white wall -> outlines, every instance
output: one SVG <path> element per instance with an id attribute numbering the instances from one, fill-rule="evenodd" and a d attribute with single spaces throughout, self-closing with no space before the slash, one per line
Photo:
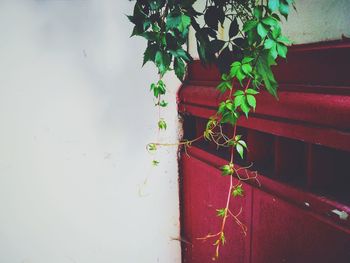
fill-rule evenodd
<path id="1" fill-rule="evenodd" d="M 287 22 L 283 19 L 282 20 L 283 33 L 292 40 L 294 44 L 310 43 L 322 41 L 342 39 L 342 36 L 350 38 L 350 0 L 295 0 L 297 11 L 292 8 Z M 198 58 L 198 54 L 196 49 L 196 45 L 194 31 L 191 29 L 189 40 L 189 51 L 194 57 Z M 198 0 L 195 6 L 197 10 L 202 11 L 205 6 L 205 0 Z M 225 24 L 225 30 L 226 32 L 230 26 Z"/>
<path id="2" fill-rule="evenodd" d="M 179 233 L 178 191 L 176 149 L 166 149 L 158 158 L 161 162 L 160 167 L 154 168 L 150 165 L 152 158 L 145 150 L 145 144 L 156 137 L 156 113 L 149 90 L 149 84 L 157 79 L 154 68 L 150 65 L 141 70 L 142 53 L 146 43 L 141 39 L 129 39 L 131 25 L 124 15 L 131 13 L 133 3 L 127 1 L 103 0 L 0 0 L 0 221 L 0 263 L 133 263 L 180 262 L 180 246 L 178 241 L 172 241 Z M 165 140 L 176 141 L 178 120 L 176 114 L 175 93 L 178 85 L 171 76 L 170 107 L 166 116 L 169 127 Z M 142 184 L 147 177 L 147 184 Z"/>

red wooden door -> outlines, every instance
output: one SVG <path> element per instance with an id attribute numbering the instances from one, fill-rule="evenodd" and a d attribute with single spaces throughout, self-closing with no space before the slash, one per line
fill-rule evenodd
<path id="1" fill-rule="evenodd" d="M 226 231 L 227 243 L 221 250 L 220 257 L 216 262 L 230 263 L 241 262 L 263 263 L 292 262 L 298 263 L 309 262 L 350 262 L 350 217 L 345 216 L 350 213 L 350 75 L 350 43 L 342 41 L 328 43 L 304 45 L 293 47 L 290 52 L 287 63 L 282 63 L 275 71 L 280 84 L 279 102 L 263 92 L 259 95 L 257 111 L 250 118 L 239 122 L 240 133 L 244 135 L 249 145 L 255 145 L 248 151 L 248 160 L 254 161 L 254 169 L 258 170 L 261 187 L 251 182 L 244 184 L 245 197 L 234 199 L 231 209 L 236 211 L 243 207 L 243 211 L 239 218 L 248 226 L 247 236 L 243 235 L 241 229 L 234 223 L 229 224 Z M 181 158 L 181 208 L 183 248 L 183 262 L 196 263 L 213 262 L 214 248 L 211 241 L 203 242 L 199 238 L 216 231 L 220 226 L 220 219 L 215 216 L 216 210 L 224 206 L 229 178 L 221 177 L 218 167 L 227 162 L 224 151 L 217 152 L 210 143 L 202 142 L 191 147 Z M 184 118 L 184 129 L 186 137 L 194 137 L 203 133 L 206 118 L 214 114 L 216 105 L 220 98 L 215 89 L 219 76 L 215 68 L 204 68 L 196 61 L 189 69 L 189 76 L 179 93 L 179 110 Z"/>

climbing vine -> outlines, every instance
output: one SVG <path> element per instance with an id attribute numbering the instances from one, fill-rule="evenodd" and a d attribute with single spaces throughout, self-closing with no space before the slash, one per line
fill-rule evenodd
<path id="1" fill-rule="evenodd" d="M 231 149 L 230 161 L 220 168 L 222 176 L 230 176 L 230 183 L 225 207 L 217 209 L 217 216 L 223 219 L 221 226 L 216 234 L 209 234 L 198 239 L 214 239 L 215 253 L 214 259 L 219 257 L 219 249 L 226 243 L 225 232 L 225 225 L 229 217 L 241 227 L 242 232 L 246 234 L 247 228 L 239 219 L 242 208 L 236 214 L 231 211 L 229 207 L 231 199 L 243 196 L 244 190 L 241 181 L 250 180 L 257 180 L 256 173 L 248 171 L 246 167 L 240 167 L 234 164 L 235 153 L 244 159 L 248 146 L 243 137 L 237 133 L 237 122 L 239 118 L 248 118 L 250 112 L 255 111 L 257 104 L 256 96 L 262 89 L 266 89 L 271 95 L 277 98 L 277 89 L 278 85 L 274 77 L 271 67 L 277 64 L 275 60 L 279 57 L 286 58 L 290 40 L 282 34 L 281 21 L 288 18 L 290 8 L 294 6 L 293 0 L 206 0 L 204 10 L 195 10 L 194 6 L 195 0 L 136 0 L 133 14 L 127 17 L 135 25 L 131 36 L 140 36 L 147 40 L 147 47 L 144 53 L 143 64 L 150 62 L 154 63 L 159 73 L 159 81 L 151 84 L 150 89 L 155 99 L 155 104 L 159 112 L 158 127 L 159 131 L 167 130 L 167 124 L 161 113 L 168 103 L 164 98 L 167 91 L 163 78 L 167 72 L 173 71 L 180 80 L 184 80 L 187 66 L 193 59 L 184 47 L 188 39 L 190 27 L 194 28 L 199 58 L 203 64 L 216 64 L 222 74 L 220 84 L 216 87 L 223 95 L 223 100 L 219 103 L 216 114 L 209 118 L 204 133 L 196 139 L 166 144 L 157 142 L 148 144 L 146 149 L 152 153 L 162 146 L 182 145 L 185 149 L 195 142 L 202 139 L 214 142 L 219 147 L 227 147 Z M 225 124 L 232 125 L 233 136 L 226 135 L 221 127 Z M 226 39 L 219 37 L 224 25 L 228 24 L 228 35 Z M 153 165 L 158 165 L 159 161 L 153 159 Z M 203 18 L 204 24 L 198 21 Z"/>

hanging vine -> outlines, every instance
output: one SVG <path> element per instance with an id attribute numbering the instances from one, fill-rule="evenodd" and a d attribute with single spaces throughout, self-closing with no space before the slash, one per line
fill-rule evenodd
<path id="1" fill-rule="evenodd" d="M 248 118 L 250 112 L 255 110 L 257 105 L 256 96 L 264 87 L 273 96 L 277 98 L 277 89 L 278 85 L 270 68 L 276 64 L 277 57 L 286 58 L 290 40 L 281 33 L 281 16 L 287 19 L 291 5 L 294 7 L 293 0 L 206 0 L 205 7 L 202 11 L 195 10 L 193 5 L 196 0 L 136 0 L 133 14 L 127 17 L 135 25 L 131 36 L 139 36 L 147 39 L 147 47 L 144 53 L 143 64 L 153 62 L 158 69 L 160 80 L 156 83 L 152 83 L 150 87 L 159 113 L 158 126 L 159 131 L 166 130 L 167 126 L 166 120 L 162 118 L 162 110 L 168 106 L 164 98 L 167 90 L 163 78 L 167 72 L 174 71 L 177 77 L 182 81 L 185 76 L 187 64 L 193 60 L 191 56 L 184 48 L 187 41 L 190 26 L 195 30 L 195 34 L 199 58 L 203 64 L 216 64 L 222 74 L 221 81 L 217 88 L 223 95 L 223 99 L 219 104 L 216 114 L 209 118 L 204 133 L 196 139 L 166 144 L 157 142 L 148 144 L 146 149 L 152 153 L 162 146 L 182 145 L 185 149 L 195 142 L 202 139 L 212 141 L 219 147 L 227 147 L 231 149 L 230 161 L 220 168 L 223 176 L 230 176 L 230 181 L 225 206 L 217 210 L 217 216 L 222 217 L 222 223 L 217 233 L 208 235 L 199 239 L 214 239 L 215 253 L 215 258 L 219 257 L 220 247 L 226 243 L 225 228 L 228 218 L 232 218 L 240 227 L 244 235 L 248 229 L 239 219 L 242 208 L 235 214 L 229 208 L 231 198 L 242 196 L 244 192 L 241 181 L 250 180 L 257 180 L 256 173 L 251 172 L 244 167 L 235 166 L 234 159 L 236 152 L 242 160 L 248 147 L 241 134 L 237 134 L 237 120 L 243 117 Z M 229 25 L 227 40 L 220 39 L 220 29 L 228 21 Z M 233 136 L 229 136 L 224 133 L 222 127 L 225 123 L 232 126 Z M 197 22 L 202 16 L 205 24 Z M 159 164 L 158 160 L 153 160 L 154 166 Z M 242 168 L 245 172 L 241 173 Z"/>

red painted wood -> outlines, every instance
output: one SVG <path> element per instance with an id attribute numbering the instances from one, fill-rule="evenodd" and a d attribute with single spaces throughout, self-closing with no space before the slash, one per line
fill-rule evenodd
<path id="1" fill-rule="evenodd" d="M 286 119 L 292 121 L 308 122 L 309 124 L 322 125 L 329 127 L 336 127 L 340 129 L 346 130 L 350 129 L 350 100 L 350 96 L 330 94 L 320 94 L 283 91 L 279 92 L 279 99 L 277 100 L 265 91 L 262 91 L 257 97 L 258 103 L 256 110 L 256 114 Z M 213 86 L 195 86 L 189 85 L 179 93 L 182 105 L 199 105 L 207 107 L 216 107 L 220 101 L 224 98 Z M 323 115 L 323 119 L 319 117 Z"/>
<path id="2" fill-rule="evenodd" d="M 221 178 L 220 172 L 215 168 L 195 158 L 184 156 L 181 163 L 183 172 L 186 176 L 183 183 L 183 191 L 185 192 L 186 204 L 184 208 L 183 213 L 185 223 L 185 233 L 183 237 L 187 242 L 183 244 L 183 248 L 185 256 L 184 262 L 199 263 L 212 262 L 212 259 L 215 254 L 215 248 L 213 245 L 216 239 L 210 239 L 205 242 L 198 239 L 205 236 L 210 233 L 217 233 L 220 229 L 221 220 L 216 215 L 216 209 L 225 207 L 226 201 L 227 189 L 229 186 L 229 178 Z M 250 244 L 249 231 L 247 237 L 245 237 L 239 227 L 231 221 L 228 221 L 225 231 L 227 238 L 227 243 L 221 251 L 219 259 L 215 262 L 248 263 L 250 256 Z M 245 186 L 245 197 L 235 200 L 229 208 L 233 211 L 239 211 L 240 207 L 244 207 L 244 210 L 240 217 L 242 221 L 249 225 L 250 221 L 251 191 L 251 186 Z"/>
<path id="3" fill-rule="evenodd" d="M 271 194 L 266 193 L 254 188 L 253 226 L 251 231 L 253 231 L 252 240 L 252 253 L 251 262 L 257 263 L 278 262 L 309 262 L 328 263 L 332 262 L 345 263 L 349 262 L 350 256 L 350 239 L 349 234 L 326 223 L 316 218 L 309 212 L 294 206 L 283 200 Z"/>
<path id="4" fill-rule="evenodd" d="M 236 201 L 235 205 L 243 205 L 245 213 L 241 220 L 250 226 L 250 231 L 252 238 L 240 236 L 239 228 L 233 224 L 228 231 L 232 236 L 231 241 L 222 251 L 222 255 L 219 262 L 305 262 L 348 262 L 350 254 L 350 224 L 342 221 L 332 215 L 330 211 L 334 209 L 344 210 L 350 212 L 349 207 L 343 206 L 335 202 L 324 202 L 324 199 L 304 191 L 274 181 L 259 174 L 259 178 L 262 188 L 255 185 L 243 184 L 247 191 L 245 197 Z M 220 221 L 214 216 L 215 208 L 221 207 L 225 199 L 224 191 L 227 187 L 227 178 L 221 177 L 217 168 L 228 161 L 195 147 L 191 147 L 188 151 L 188 155 L 184 156 L 181 163 L 183 175 L 185 173 L 183 190 L 186 195 L 186 201 L 183 212 L 186 227 L 184 237 L 189 243 L 184 243 L 185 258 L 184 262 L 211 262 L 211 256 L 213 252 L 213 247 L 210 242 L 203 243 L 195 238 L 206 234 L 206 231 L 213 232 L 220 226 Z"/>
<path id="5" fill-rule="evenodd" d="M 281 60 L 274 70 L 280 84 L 279 102 L 263 91 L 258 97 L 258 108 L 248 119 L 242 118 L 238 121 L 239 133 L 243 135 L 248 144 L 255 146 L 247 154 L 247 160 L 255 162 L 253 167 L 259 171 L 259 179 L 261 186 L 251 182 L 244 183 L 245 197 L 235 200 L 234 206 L 243 205 L 245 210 L 242 219 L 249 227 L 249 236 L 243 239 L 238 227 L 233 224 L 229 226 L 228 242 L 219 261 L 224 263 L 233 262 L 269 263 L 282 262 L 350 262 L 350 218 L 342 220 L 333 210 L 344 211 L 350 215 L 350 180 L 348 163 L 350 159 L 350 48 L 350 41 L 336 41 L 295 46 L 290 49 L 287 63 Z M 215 209 L 223 207 L 229 178 L 221 177 L 218 168 L 228 162 L 226 150 L 216 151 L 214 145 L 204 142 L 187 149 L 187 155 L 183 155 L 180 163 L 182 183 L 182 237 L 188 242 L 183 244 L 183 262 L 212 262 L 211 258 L 214 252 L 212 243 L 202 243 L 196 238 L 220 228 L 220 220 L 215 217 Z M 185 134 L 201 135 L 205 127 L 206 119 L 215 114 L 217 105 L 222 98 L 215 88 L 219 81 L 220 75 L 217 69 L 213 67 L 204 68 L 196 60 L 189 68 L 188 78 L 178 94 L 179 111 L 185 118 Z"/>

